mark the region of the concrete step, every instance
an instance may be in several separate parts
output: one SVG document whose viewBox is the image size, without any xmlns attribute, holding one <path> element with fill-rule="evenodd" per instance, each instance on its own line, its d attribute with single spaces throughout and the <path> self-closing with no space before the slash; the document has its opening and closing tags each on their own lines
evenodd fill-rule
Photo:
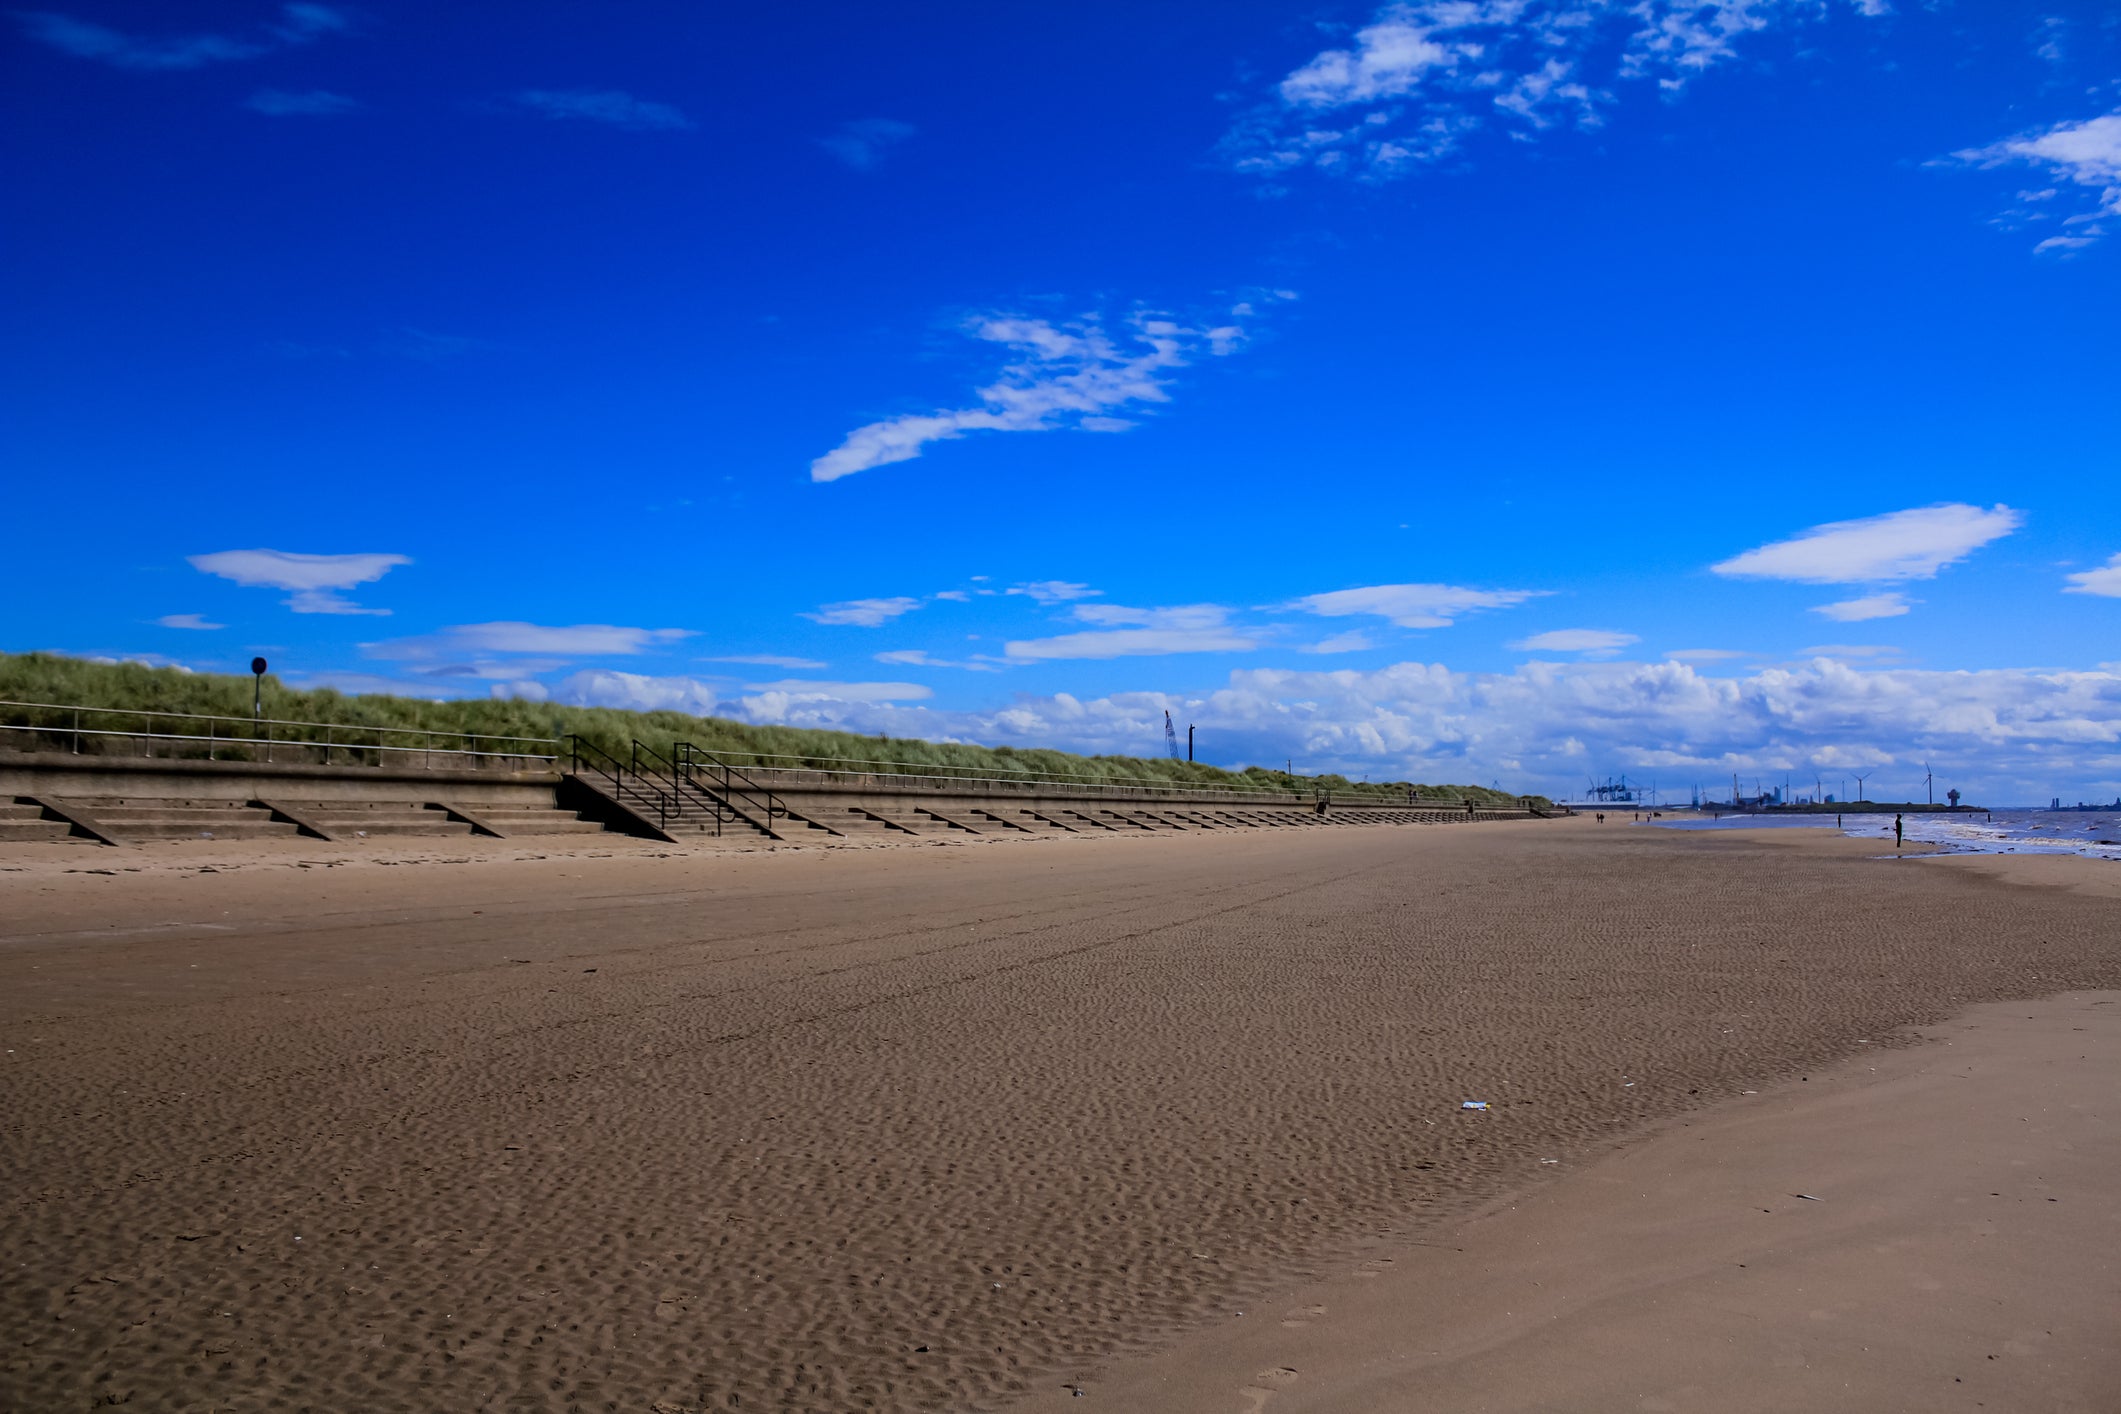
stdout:
<svg viewBox="0 0 2121 1414">
<path fill-rule="evenodd" d="M 128 840 L 173 840 L 199 838 L 225 840 L 301 838 L 299 830 L 292 823 L 273 821 L 260 811 L 255 819 L 234 818 L 205 823 L 131 818 L 119 811 L 97 817 L 119 837 Z"/>
<path fill-rule="evenodd" d="M 338 840 L 393 837 L 460 837 L 475 834 L 474 828 L 469 823 L 450 819 L 439 811 L 429 812 L 427 818 L 397 818 L 385 815 L 380 818 L 367 818 L 360 816 L 328 816 L 312 817 L 318 825 Z"/>
<path fill-rule="evenodd" d="M 95 841 L 73 835 L 67 821 L 30 818 L 8 817 L 0 820 L 0 842 L 65 842 L 71 840 L 88 843 Z"/>
</svg>

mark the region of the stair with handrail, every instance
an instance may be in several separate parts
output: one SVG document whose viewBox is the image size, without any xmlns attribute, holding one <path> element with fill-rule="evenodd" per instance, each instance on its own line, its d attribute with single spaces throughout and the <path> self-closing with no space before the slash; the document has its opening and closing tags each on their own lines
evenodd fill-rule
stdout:
<svg viewBox="0 0 2121 1414">
<path fill-rule="evenodd" d="M 797 842 L 837 838 L 841 832 L 790 811 L 778 794 L 706 749 L 685 741 L 675 742 L 670 757 L 636 739 L 623 760 L 577 734 L 569 736 L 567 761 L 571 778 L 622 816 L 621 825 L 670 843 L 701 835 L 752 841 Z"/>
</svg>

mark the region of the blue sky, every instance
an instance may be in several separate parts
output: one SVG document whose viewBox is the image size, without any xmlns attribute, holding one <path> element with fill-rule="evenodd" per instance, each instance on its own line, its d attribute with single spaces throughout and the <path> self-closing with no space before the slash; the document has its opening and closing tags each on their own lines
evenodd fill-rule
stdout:
<svg viewBox="0 0 2121 1414">
<path fill-rule="evenodd" d="M 2107 5 L 1478 0 L 1401 5 L 586 7 L 83 3 L 5 17 L 4 425 L 17 586 L 2 645 L 233 669 L 263 651 L 291 684 L 692 709 L 900 734 L 1154 753 L 1165 707 L 1198 725 L 1205 758 L 1563 790 L 1593 774 L 1654 775 L 1663 787 L 1920 765 L 1998 800 L 2121 791 L 2121 18 Z"/>
</svg>

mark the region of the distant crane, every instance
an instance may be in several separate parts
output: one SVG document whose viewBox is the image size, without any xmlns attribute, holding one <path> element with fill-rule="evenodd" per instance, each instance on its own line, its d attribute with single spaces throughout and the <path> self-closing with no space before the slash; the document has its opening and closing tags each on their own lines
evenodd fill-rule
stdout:
<svg viewBox="0 0 2121 1414">
<path fill-rule="evenodd" d="M 1168 757 L 1174 761 L 1181 759 L 1175 731 L 1175 727 L 1168 708 L 1165 713 L 1165 731 Z"/>
</svg>

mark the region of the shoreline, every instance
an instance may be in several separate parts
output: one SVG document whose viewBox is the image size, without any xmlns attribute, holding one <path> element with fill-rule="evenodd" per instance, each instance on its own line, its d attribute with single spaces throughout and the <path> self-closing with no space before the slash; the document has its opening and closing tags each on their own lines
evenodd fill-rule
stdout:
<svg viewBox="0 0 2121 1414">
<path fill-rule="evenodd" d="M 2114 1173 L 2121 1164 L 2121 1110 L 2111 1080 L 2121 1062 L 2121 991 L 2093 991 L 1979 1004 L 1942 1023 L 1909 1029 L 1919 1045 L 1858 1057 L 1631 1135 L 1583 1164 L 1564 1163 L 1470 1215 L 1390 1237 L 1328 1279 L 1278 1288 L 1239 1318 L 1190 1334 L 1153 1356 L 1110 1364 L 1009 1406 L 1014 1414 L 1100 1407 L 1182 1414 L 1311 1414 L 1584 1411 L 1842 1411 L 2046 1408 L 2091 1414 L 2121 1397 L 2121 1354 L 2111 1324 L 2121 1265 Z"/>
</svg>

